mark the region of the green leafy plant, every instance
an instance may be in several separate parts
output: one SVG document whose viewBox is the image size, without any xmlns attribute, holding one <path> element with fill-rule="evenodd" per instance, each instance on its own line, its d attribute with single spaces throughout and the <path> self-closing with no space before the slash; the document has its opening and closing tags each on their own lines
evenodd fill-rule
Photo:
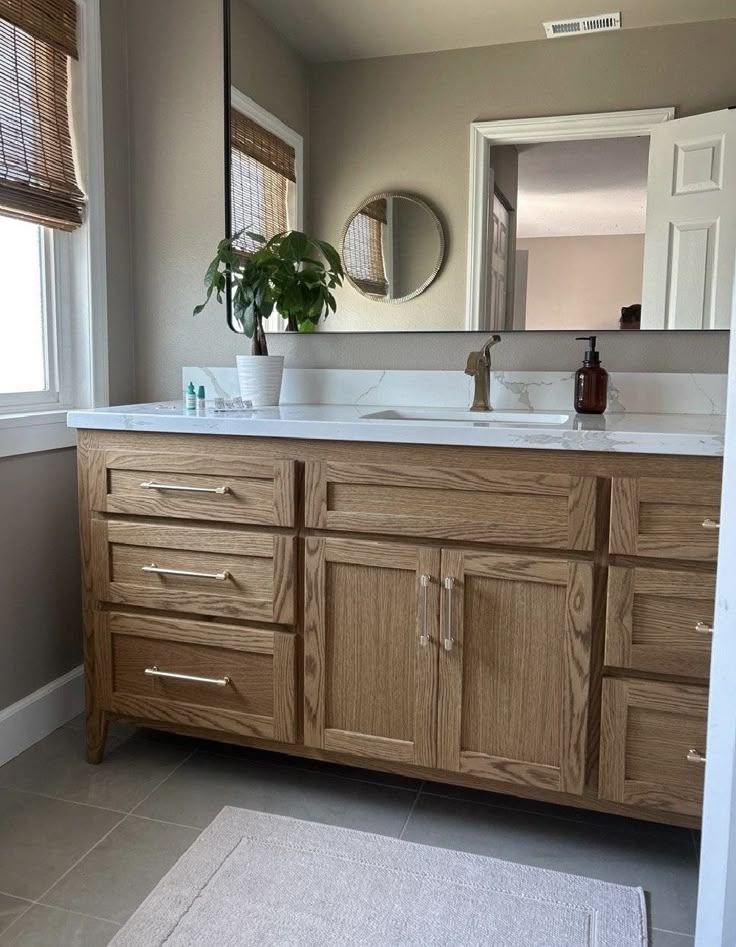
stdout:
<svg viewBox="0 0 736 947">
<path fill-rule="evenodd" d="M 278 234 L 268 240 L 256 233 L 242 231 L 218 243 L 217 253 L 206 271 L 205 280 L 206 300 L 194 309 L 195 316 L 203 310 L 214 293 L 219 303 L 228 288 L 228 277 L 231 285 L 233 316 L 241 325 L 246 336 L 252 340 L 251 349 L 253 355 L 269 355 L 263 321 L 275 311 L 286 320 L 290 331 L 313 332 L 320 319 L 336 311 L 336 302 L 332 290 L 342 285 L 344 274 L 339 254 L 333 246 L 325 241 L 314 239 L 299 231 L 291 231 Z M 244 234 L 258 245 L 255 251 L 245 254 L 235 244 Z"/>
</svg>

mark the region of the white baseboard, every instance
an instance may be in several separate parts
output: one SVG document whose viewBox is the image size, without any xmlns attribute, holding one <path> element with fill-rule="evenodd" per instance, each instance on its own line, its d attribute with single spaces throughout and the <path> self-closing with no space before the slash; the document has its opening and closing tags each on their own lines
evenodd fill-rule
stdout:
<svg viewBox="0 0 736 947">
<path fill-rule="evenodd" d="M 0 765 L 4 764 L 82 712 L 84 708 L 84 686 L 83 667 L 79 666 L 12 705 L 0 711 Z"/>
</svg>

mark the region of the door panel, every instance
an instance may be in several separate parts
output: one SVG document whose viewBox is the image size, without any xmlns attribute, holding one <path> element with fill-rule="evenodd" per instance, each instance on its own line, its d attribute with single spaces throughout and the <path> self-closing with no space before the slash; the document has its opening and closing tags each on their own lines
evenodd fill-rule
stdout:
<svg viewBox="0 0 736 947">
<path fill-rule="evenodd" d="M 310 537 L 306 541 L 305 584 L 305 744 L 333 751 L 428 766 L 434 765 L 440 551 L 414 546 L 355 540 Z"/>
<path fill-rule="evenodd" d="M 736 218 L 731 211 L 736 201 L 736 111 L 722 110 L 668 122 L 654 128 L 651 135 L 647 203 L 642 316 L 642 328 L 699 329 L 729 327 L 733 285 L 733 261 L 736 254 Z"/>
<path fill-rule="evenodd" d="M 441 608 L 438 728 L 438 755 L 441 768 L 512 782 L 571 792 L 581 792 L 584 784 L 592 595 L 592 565 L 584 562 L 446 550 L 442 558 L 443 594 Z"/>
</svg>

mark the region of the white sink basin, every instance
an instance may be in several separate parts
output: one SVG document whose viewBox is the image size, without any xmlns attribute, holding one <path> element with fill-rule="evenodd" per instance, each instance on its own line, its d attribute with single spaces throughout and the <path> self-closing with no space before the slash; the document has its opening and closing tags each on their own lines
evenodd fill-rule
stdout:
<svg viewBox="0 0 736 947">
<path fill-rule="evenodd" d="M 479 412 L 457 409 L 425 409 L 402 408 L 398 409 L 387 409 L 363 415 L 363 419 L 423 422 L 458 422 L 480 424 L 506 424 L 511 425 L 520 424 L 560 426 L 568 422 L 570 416 L 566 414 L 534 412 L 513 412 L 501 411 Z"/>
</svg>

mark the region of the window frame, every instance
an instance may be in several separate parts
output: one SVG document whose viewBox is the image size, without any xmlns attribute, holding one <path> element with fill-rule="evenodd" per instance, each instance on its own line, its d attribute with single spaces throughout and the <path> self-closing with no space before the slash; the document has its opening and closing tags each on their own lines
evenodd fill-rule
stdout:
<svg viewBox="0 0 736 947">
<path fill-rule="evenodd" d="M 100 0 L 78 0 L 79 60 L 70 60 L 70 85 L 72 89 L 70 112 L 79 177 L 88 200 L 85 224 L 70 233 L 45 230 L 43 263 L 46 351 L 48 388 L 42 392 L 19 392 L 0 395 L 0 457 L 73 446 L 75 442 L 75 432 L 66 428 L 66 411 L 72 408 L 105 406 L 109 403 L 105 213 L 100 20 Z"/>
<path fill-rule="evenodd" d="M 290 229 L 304 230 L 304 137 L 287 125 L 266 109 L 231 84 L 230 89 L 230 105 L 293 148 L 295 153 L 295 172 L 296 180 L 293 191 L 293 210 L 295 218 L 294 224 L 289 218 Z M 267 331 L 271 333 L 286 332 L 286 322 L 278 316 L 266 321 Z M 228 189 L 226 195 L 228 210 L 228 220 L 232 220 L 230 210 L 232 204 L 231 179 L 228 175 Z M 289 217 L 291 219 L 292 201 L 287 189 L 287 201 Z M 231 145 L 228 144 L 227 161 L 231 163 Z M 226 114 L 229 116 L 229 108 Z"/>
</svg>

